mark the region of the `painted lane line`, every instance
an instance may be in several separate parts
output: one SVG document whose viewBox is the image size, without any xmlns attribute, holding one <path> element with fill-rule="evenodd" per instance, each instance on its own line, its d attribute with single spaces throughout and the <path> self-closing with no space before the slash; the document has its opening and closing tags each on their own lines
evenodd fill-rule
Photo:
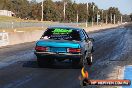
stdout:
<svg viewBox="0 0 132 88">
<path fill-rule="evenodd" d="M 127 79 L 131 81 L 132 83 L 132 66 L 130 64 L 129 66 L 125 66 L 124 73 L 124 79 Z M 124 86 L 121 88 L 132 88 L 132 84 L 129 86 Z"/>
</svg>

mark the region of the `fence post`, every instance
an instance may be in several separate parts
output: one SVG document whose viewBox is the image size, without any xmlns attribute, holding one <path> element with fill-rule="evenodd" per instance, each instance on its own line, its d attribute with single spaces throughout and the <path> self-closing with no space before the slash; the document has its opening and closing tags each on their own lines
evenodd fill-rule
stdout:
<svg viewBox="0 0 132 88">
<path fill-rule="evenodd" d="M 12 22 L 12 29 L 14 29 L 14 22 Z"/>
</svg>

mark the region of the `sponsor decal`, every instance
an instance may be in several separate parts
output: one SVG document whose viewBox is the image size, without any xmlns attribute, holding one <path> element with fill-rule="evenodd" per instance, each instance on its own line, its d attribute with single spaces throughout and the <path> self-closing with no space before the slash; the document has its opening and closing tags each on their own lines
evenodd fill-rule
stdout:
<svg viewBox="0 0 132 88">
<path fill-rule="evenodd" d="M 72 31 L 73 30 L 65 29 L 56 28 L 54 31 L 51 32 L 54 34 L 70 34 Z"/>
<path fill-rule="evenodd" d="M 95 80 L 89 79 L 89 75 L 87 70 L 86 72 L 84 69 L 84 66 L 81 71 L 81 76 L 79 76 L 80 84 L 82 86 L 95 85 L 108 86 L 130 86 L 131 82 L 130 80 L 122 80 L 118 79 L 117 81 L 117 79 L 103 80 Z"/>
</svg>

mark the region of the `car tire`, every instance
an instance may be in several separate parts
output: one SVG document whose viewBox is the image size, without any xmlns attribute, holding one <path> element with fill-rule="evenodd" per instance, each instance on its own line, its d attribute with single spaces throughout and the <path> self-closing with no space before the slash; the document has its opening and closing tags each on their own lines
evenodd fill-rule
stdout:
<svg viewBox="0 0 132 88">
<path fill-rule="evenodd" d="M 49 67 L 54 63 L 54 59 L 53 59 L 49 57 L 37 57 L 37 62 L 39 67 Z"/>
<path fill-rule="evenodd" d="M 88 65 L 92 65 L 93 59 L 93 55 L 94 54 L 90 53 L 87 58 L 87 63 Z"/>
<path fill-rule="evenodd" d="M 92 46 L 91 53 L 93 53 L 94 52 L 94 48 Z"/>
</svg>

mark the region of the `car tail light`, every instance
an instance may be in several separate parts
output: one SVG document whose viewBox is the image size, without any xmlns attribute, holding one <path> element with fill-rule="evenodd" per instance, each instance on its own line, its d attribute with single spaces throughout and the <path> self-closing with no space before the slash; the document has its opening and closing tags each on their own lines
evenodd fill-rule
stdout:
<svg viewBox="0 0 132 88">
<path fill-rule="evenodd" d="M 36 46 L 35 49 L 37 51 L 48 51 L 48 47 Z"/>
<path fill-rule="evenodd" d="M 67 52 L 72 53 L 80 53 L 81 51 L 81 49 L 79 48 L 69 48 L 68 47 Z"/>
</svg>

